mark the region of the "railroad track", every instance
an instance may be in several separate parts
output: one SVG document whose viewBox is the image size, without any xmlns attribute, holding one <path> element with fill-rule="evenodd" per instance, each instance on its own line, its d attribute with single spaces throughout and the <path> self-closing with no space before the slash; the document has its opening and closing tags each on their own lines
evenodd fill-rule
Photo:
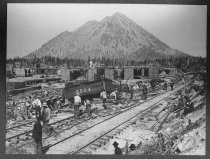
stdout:
<svg viewBox="0 0 210 159">
<path fill-rule="evenodd" d="M 91 150 L 95 150 L 106 144 L 109 140 L 111 138 L 112 138 L 128 127 L 129 125 L 137 120 L 139 120 L 139 118 L 135 118 L 138 116 L 142 114 L 143 113 L 151 112 L 156 105 L 160 105 L 158 104 L 162 101 L 166 99 L 162 99 L 162 100 L 148 108 L 140 112 L 134 116 L 122 123 L 113 128 L 107 132 L 101 135 L 95 139 L 84 146 L 80 148 L 75 151 L 70 152 L 70 154 L 91 154 Z M 155 115 L 161 114 L 159 113 L 162 112 L 163 109 L 168 109 L 164 115 L 157 119 L 156 117 L 156 122 L 151 126 L 150 130 L 157 132 L 161 129 L 162 125 L 166 122 L 170 114 L 174 112 L 171 112 L 170 107 L 162 107 L 164 108 L 160 110 L 160 112 Z M 200 98 L 201 101 L 195 101 L 194 103 L 195 105 L 197 104 L 198 106 L 203 99 L 204 98 Z"/>
<path fill-rule="evenodd" d="M 107 132 L 106 132 L 87 144 L 75 151 L 70 152 L 69 154 L 88 154 L 90 153 L 89 149 L 95 150 L 101 146 L 106 144 L 107 140 L 108 142 L 111 137 L 112 139 L 114 135 L 115 136 L 128 127 L 129 127 L 129 125 L 137 120 L 139 116 L 142 116 L 148 112 L 153 110 L 154 109 L 162 103 L 162 101 L 166 100 L 167 97 L 165 98 L 145 109 L 141 111 L 127 120 L 120 124 L 116 126 Z"/>
<path fill-rule="evenodd" d="M 10 136 L 5 139 L 8 140 L 9 140 L 13 138 L 18 137 L 22 135 L 27 134 L 32 132 L 32 130 L 28 131 L 26 131 L 28 130 L 23 128 L 24 126 L 27 127 L 31 127 L 31 130 L 33 126 L 31 125 L 35 123 L 35 121 L 30 121 L 25 123 L 24 123 L 14 126 L 11 127 L 6 129 L 7 135 L 8 136 Z M 16 134 L 17 135 L 8 135 L 8 133 L 9 133 L 13 130 L 18 131 L 18 132 L 23 130 L 24 132 Z M 59 122 L 58 120 L 58 122 L 54 122 L 49 125 L 53 125 Z M 64 120 L 68 120 L 71 118 L 67 118 Z M 134 101 L 138 101 L 139 99 L 135 100 L 131 100 Z M 161 94 L 159 94 L 155 96 L 152 97 L 155 97 L 159 95 Z M 63 120 L 60 120 L 61 123 Z M 145 103 L 147 101 L 146 99 Z M 105 114 L 108 115 L 110 114 Z M 139 93 L 138 91 L 137 93 Z M 20 130 L 17 130 L 18 129 Z"/>
<path fill-rule="evenodd" d="M 34 120 L 32 121 L 28 121 L 30 122 L 23 123 L 10 127 L 6 129 L 6 132 L 11 131 L 9 130 L 15 129 L 19 127 L 30 125 L 34 123 L 36 121 Z"/>
<path fill-rule="evenodd" d="M 74 116 L 67 118 L 51 123 L 49 124 L 52 126 L 58 123 L 60 123 L 57 127 L 57 128 L 61 128 L 61 132 L 62 131 L 68 130 L 83 123 L 87 121 L 85 118 L 75 121 L 77 120 L 74 120 Z M 115 110 L 117 111 L 115 113 L 111 112 L 106 112 L 103 117 L 111 116 L 111 117 L 107 119 L 109 119 L 126 111 L 131 109 L 140 103 L 136 103 L 134 104 L 133 104 L 128 107 L 124 108 L 124 110 L 120 109 L 120 108 Z M 28 131 L 14 135 L 10 137 L 8 137 L 7 136 L 6 141 L 10 140 L 14 138 L 20 139 L 20 136 L 23 135 L 30 136 L 27 134 L 32 133 L 32 130 L 30 130 Z M 20 127 L 24 125 L 27 125 L 25 124 L 21 124 L 23 125 L 19 125 L 11 128 L 11 129 Z M 43 138 L 44 140 L 48 139 L 53 136 L 48 136 Z M 143 102 L 143 103 L 148 101 L 154 98 L 155 97 L 153 97 Z M 62 129 L 62 126 L 67 126 L 67 128 Z M 31 139 L 27 138 L 27 140 L 32 140 L 32 137 Z M 25 145 L 29 143 L 24 143 L 26 144 L 22 144 Z M 100 114 L 99 116 L 101 116 Z"/>
<path fill-rule="evenodd" d="M 128 109 L 127 109 L 124 111 L 114 115 L 108 118 L 93 125 L 82 130 L 71 135 L 69 135 L 66 137 L 58 141 L 49 143 L 50 144 L 45 146 L 48 148 L 52 147 L 54 146 L 69 139 L 81 134 L 82 133 L 89 130 L 94 127 L 103 123 L 104 123 L 109 120 L 125 112 L 126 111 L 127 111 L 137 106 L 139 106 L 139 103 L 135 103 L 133 106 Z M 125 122 L 127 122 L 132 119 L 141 114 L 146 112 L 150 110 L 154 107 L 158 105 L 156 102 L 155 104 L 154 104 L 148 108 L 146 109 L 145 109 L 136 115 L 131 117 L 130 119 Z M 170 96 L 168 96 L 166 97 L 157 103 L 163 102 L 162 101 L 167 99 Z M 113 129 L 113 130 L 120 126 L 121 125 L 123 125 L 121 124 L 119 125 Z M 90 142 L 88 145 L 91 144 Z M 103 137 L 105 135 L 104 133 Z M 151 100 L 154 98 L 150 99 Z M 122 123 L 124 124 L 126 123 Z"/>
<path fill-rule="evenodd" d="M 16 134 L 17 135 L 11 135 L 11 136 L 6 138 L 5 140 L 10 140 L 14 138 L 18 138 L 19 136 L 24 135 L 29 136 L 27 134 L 31 133 L 32 131 L 33 130 L 31 129 L 29 130 L 25 130 L 24 132 Z M 69 117 L 53 122 L 49 124 L 52 126 L 56 124 L 59 124 L 59 123 L 64 122 L 68 120 L 68 122 L 73 120 L 74 117 L 72 116 L 70 117 Z M 13 130 L 17 128 L 21 128 L 23 126 L 30 125 L 32 129 L 32 127 L 34 127 L 31 125 L 35 122 L 33 121 L 23 124 L 19 125 L 9 128 L 9 130 Z M 59 129 L 59 125 L 57 126 Z M 8 130 L 7 128 L 6 132 Z"/>
<path fill-rule="evenodd" d="M 72 128 L 87 121 L 88 120 L 83 119 L 85 120 L 78 121 L 73 124 L 71 123 L 70 125 L 70 122 L 73 121 L 73 118 L 74 117 L 69 117 L 71 118 L 66 118 L 55 122 L 53 123 L 51 123 L 51 125 L 55 125 L 56 123 L 61 123 L 57 128 L 61 128 L 64 124 L 65 125 L 68 127 L 61 130 L 64 131 Z M 118 112 L 114 113 L 116 114 L 111 113 L 112 116 L 109 118 L 105 120 L 105 121 L 118 115 L 133 108 L 134 107 L 135 107 L 140 103 L 136 103 L 132 104 L 128 109 L 127 107 L 125 110 Z M 10 140 L 14 138 L 20 139 L 19 138 L 19 136 L 24 135 L 28 136 L 27 134 L 31 133 L 33 131 L 31 130 L 26 132 L 20 133 L 19 134 L 6 138 L 6 140 Z M 153 99 L 154 98 L 160 95 L 159 93 L 158 95 L 154 96 L 151 98 L 145 101 L 146 102 Z M 49 136 L 43 139 L 45 139 L 45 140 L 51 137 Z M 25 124 L 20 125 L 22 126 Z M 11 129 L 14 128 L 13 126 Z M 109 112 L 107 115 L 109 114 L 110 116 Z M 18 127 L 17 125 L 16 128 Z M 69 120 L 71 119 L 72 119 L 72 120 Z M 98 124 L 100 124 L 99 122 Z M 60 142 L 62 142 L 61 140 Z M 53 145 L 52 143 L 51 145 Z M 66 121 L 67 120 L 69 121 Z M 62 123 L 61 122 L 64 122 Z"/>
</svg>

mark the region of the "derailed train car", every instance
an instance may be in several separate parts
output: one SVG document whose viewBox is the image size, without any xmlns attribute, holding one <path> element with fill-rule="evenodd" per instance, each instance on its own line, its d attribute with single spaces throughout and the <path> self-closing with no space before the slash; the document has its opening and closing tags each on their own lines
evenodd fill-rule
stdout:
<svg viewBox="0 0 210 159">
<path fill-rule="evenodd" d="M 111 93 L 114 89 L 114 87 L 112 81 L 112 80 L 104 78 L 104 79 L 97 80 L 88 82 L 81 83 L 76 85 L 71 85 L 70 83 L 66 83 L 63 92 L 63 97 L 66 99 L 72 100 L 76 94 L 77 90 L 79 92 L 82 99 L 83 100 L 88 98 L 89 99 L 93 98 L 94 97 L 99 97 L 99 96 L 103 89 L 104 89 L 108 92 L 106 93 Z"/>
</svg>

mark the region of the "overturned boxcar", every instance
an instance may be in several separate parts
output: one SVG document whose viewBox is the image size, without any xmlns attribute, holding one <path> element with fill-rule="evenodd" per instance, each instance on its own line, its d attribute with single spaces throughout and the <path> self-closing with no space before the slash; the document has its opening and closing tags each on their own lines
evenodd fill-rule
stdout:
<svg viewBox="0 0 210 159">
<path fill-rule="evenodd" d="M 114 86 L 113 85 L 112 80 L 108 79 L 104 78 L 106 79 L 102 79 L 88 82 L 81 83 L 76 85 L 73 85 L 70 83 L 69 82 L 65 84 L 65 87 L 63 91 L 63 97 L 66 99 L 72 100 L 76 94 L 76 93 L 78 90 L 82 99 L 83 100 L 87 98 L 90 99 L 94 97 L 99 97 L 99 96 L 103 89 L 105 89 L 107 92 L 108 93 L 112 92 L 114 90 Z"/>
</svg>

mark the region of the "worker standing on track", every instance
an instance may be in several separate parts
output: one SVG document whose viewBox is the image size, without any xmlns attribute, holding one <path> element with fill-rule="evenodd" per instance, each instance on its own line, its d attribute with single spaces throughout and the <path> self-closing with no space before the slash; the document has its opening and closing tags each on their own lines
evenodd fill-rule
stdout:
<svg viewBox="0 0 210 159">
<path fill-rule="evenodd" d="M 147 91 L 148 93 L 146 85 L 143 85 L 143 91 L 142 98 L 143 100 L 147 100 Z"/>
<path fill-rule="evenodd" d="M 194 107 L 192 102 L 190 100 L 189 96 L 185 95 L 184 98 L 185 98 L 184 103 L 185 101 L 185 108 L 184 106 L 183 116 L 185 116 L 193 111 L 194 111 Z"/>
<path fill-rule="evenodd" d="M 171 91 L 173 91 L 173 89 L 174 83 L 172 82 L 170 82 Z"/>
<path fill-rule="evenodd" d="M 164 90 L 168 91 L 167 90 L 167 82 L 165 82 L 164 85 Z"/>
<path fill-rule="evenodd" d="M 16 116 L 15 118 L 16 110 L 16 101 L 12 101 L 12 109 L 11 110 L 13 119 L 15 120 Z"/>
<path fill-rule="evenodd" d="M 151 80 L 150 83 L 152 90 L 152 92 L 155 92 L 155 88 L 156 84 L 154 80 Z"/>
<path fill-rule="evenodd" d="M 23 120 L 28 120 L 28 116 L 26 102 L 23 102 L 21 106 L 21 112 Z"/>
<path fill-rule="evenodd" d="M 86 99 L 84 102 L 84 103 L 86 107 L 86 111 L 88 115 L 89 118 L 91 118 L 91 108 L 90 110 L 91 106 L 91 103 L 89 99 Z"/>
<path fill-rule="evenodd" d="M 76 96 L 74 96 L 74 115 L 75 119 L 79 119 L 80 115 L 79 116 L 80 111 L 79 113 L 79 108 L 81 104 L 81 97 L 78 95 L 80 95 L 78 91 L 76 92 Z"/>
<path fill-rule="evenodd" d="M 115 155 L 122 155 L 122 150 L 118 147 L 118 143 L 115 141 L 113 144 L 113 145 L 115 149 Z"/>
<path fill-rule="evenodd" d="M 100 97 L 102 98 L 103 105 L 101 105 L 105 108 L 103 109 L 107 109 L 106 103 L 107 97 L 107 93 L 105 89 L 102 89 L 104 90 L 100 93 Z"/>
<path fill-rule="evenodd" d="M 47 97 L 49 96 L 47 95 L 49 95 L 47 90 L 44 91 L 44 96 Z"/>
<path fill-rule="evenodd" d="M 35 143 L 34 147 L 35 153 L 36 154 L 42 154 L 42 126 L 40 121 L 40 117 L 38 117 L 37 120 L 34 125 L 33 130 L 32 138 L 34 139 Z"/>
<path fill-rule="evenodd" d="M 50 129 L 49 122 L 51 114 L 51 112 L 49 108 L 48 107 L 46 102 L 43 103 L 42 118 L 43 124 L 43 128 L 46 134 L 51 133 L 49 131 Z"/>
<path fill-rule="evenodd" d="M 55 113 L 57 114 L 60 113 L 61 104 L 59 99 L 57 98 L 56 97 L 54 105 L 55 109 Z"/>
<path fill-rule="evenodd" d="M 130 85 L 129 90 L 131 94 L 130 99 L 134 98 L 133 97 L 133 94 L 134 90 L 133 89 L 133 85 Z"/>
<path fill-rule="evenodd" d="M 60 108 L 64 108 L 63 107 L 65 103 L 65 101 L 61 95 L 59 98 L 60 104 Z"/>
<path fill-rule="evenodd" d="M 183 102 L 184 102 L 182 94 L 181 93 L 178 97 L 178 102 L 177 109 L 180 110 L 183 108 L 184 104 Z"/>
<path fill-rule="evenodd" d="M 38 98 L 36 99 L 32 102 L 33 107 L 35 110 L 36 118 L 41 116 L 42 105 L 40 100 Z"/>
</svg>

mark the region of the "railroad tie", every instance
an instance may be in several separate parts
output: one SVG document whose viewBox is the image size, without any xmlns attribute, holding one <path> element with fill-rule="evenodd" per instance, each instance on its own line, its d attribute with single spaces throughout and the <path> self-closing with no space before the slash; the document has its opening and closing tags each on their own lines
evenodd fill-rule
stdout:
<svg viewBox="0 0 210 159">
<path fill-rule="evenodd" d="M 107 142 L 111 139 L 109 137 L 105 136 L 104 136 L 101 138 L 100 139 L 105 141 L 106 142 Z"/>
<path fill-rule="evenodd" d="M 30 138 L 30 136 L 26 136 L 26 140 L 29 140 Z"/>
<path fill-rule="evenodd" d="M 106 135 L 106 137 L 113 139 L 113 136 L 111 135 Z"/>
<path fill-rule="evenodd" d="M 98 147 L 101 147 L 101 143 L 98 141 L 95 142 L 91 144 Z"/>
<path fill-rule="evenodd" d="M 13 131 L 22 131 L 24 129 L 20 127 L 15 127 L 17 128 L 13 128 Z"/>
<path fill-rule="evenodd" d="M 106 139 L 102 138 L 98 140 L 101 144 L 101 145 L 105 145 L 106 143 Z"/>
<path fill-rule="evenodd" d="M 124 129 L 128 128 L 130 125 L 128 123 L 127 126 L 126 124 Z"/>
<path fill-rule="evenodd" d="M 19 138 L 19 140 L 23 141 L 27 140 L 27 136 L 23 135 L 22 134 Z"/>
<path fill-rule="evenodd" d="M 122 129 L 116 129 L 115 134 L 120 134 L 122 130 L 123 132 L 123 129 Z"/>
<path fill-rule="evenodd" d="M 91 148 L 89 149 L 96 150 L 98 147 L 92 144 L 88 147 Z"/>
<path fill-rule="evenodd" d="M 194 106 L 195 110 L 198 110 L 199 108 L 200 107 L 206 104 L 202 101 L 199 101 L 195 103 Z"/>
<path fill-rule="evenodd" d="M 91 154 L 91 152 L 88 152 L 84 150 L 82 150 L 76 153 L 77 154 L 86 155 L 87 154 Z"/>
</svg>

